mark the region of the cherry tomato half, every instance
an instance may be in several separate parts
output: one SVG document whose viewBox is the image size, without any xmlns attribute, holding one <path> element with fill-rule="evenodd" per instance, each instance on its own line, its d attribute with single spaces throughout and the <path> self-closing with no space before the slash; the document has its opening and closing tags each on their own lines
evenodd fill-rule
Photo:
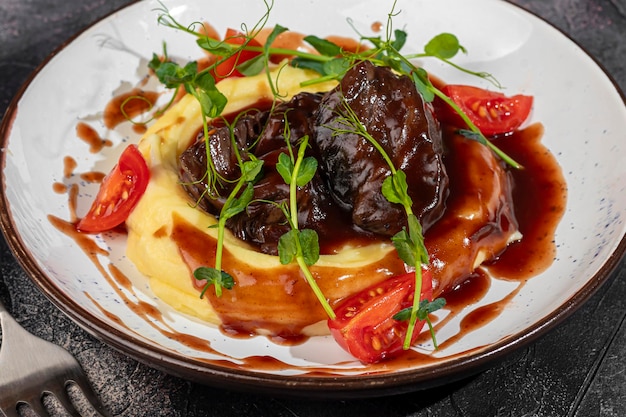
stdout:
<svg viewBox="0 0 626 417">
<path fill-rule="evenodd" d="M 216 66 L 213 73 L 216 83 L 228 77 L 241 77 L 244 75 L 238 71 L 237 67 L 245 62 L 258 56 L 262 53 L 258 51 L 241 50 L 218 64 Z M 247 39 L 244 34 L 233 29 L 228 28 L 224 40 L 227 44 L 235 45 L 243 45 Z M 250 46 L 260 47 L 262 45 L 254 39 L 249 39 L 247 45 Z"/>
<path fill-rule="evenodd" d="M 336 318 L 328 321 L 329 328 L 336 341 L 347 351 L 364 363 L 375 363 L 394 356 L 402 351 L 409 321 L 398 321 L 392 317 L 401 310 L 412 306 L 413 302 L 415 279 L 414 272 L 391 278 L 373 286 L 367 288 L 345 299 L 335 310 Z M 421 299 L 432 300 L 432 275 L 430 271 L 422 270 L 422 280 Z M 418 322 L 413 333 L 413 343 L 422 329 L 424 322 Z"/>
<path fill-rule="evenodd" d="M 533 96 L 517 95 L 508 97 L 503 94 L 476 87 L 464 85 L 446 85 L 441 91 L 454 101 L 484 135 L 490 136 L 512 132 L 516 129 L 528 118 L 533 102 Z M 438 118 L 443 122 L 465 127 L 465 124 L 459 115 L 450 106 L 437 99 L 436 104 Z"/>
<path fill-rule="evenodd" d="M 80 232 L 91 233 L 96 233 L 112 229 L 125 221 L 147 188 L 150 176 L 150 171 L 142 155 L 136 145 L 129 145 L 122 153 L 117 164 L 104 179 L 97 195 L 89 211 L 79 222 L 76 227 Z"/>
</svg>

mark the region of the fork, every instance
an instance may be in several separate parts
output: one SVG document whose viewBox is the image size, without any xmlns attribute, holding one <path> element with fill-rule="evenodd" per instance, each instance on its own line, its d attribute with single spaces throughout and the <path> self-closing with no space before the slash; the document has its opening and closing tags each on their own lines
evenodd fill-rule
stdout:
<svg viewBox="0 0 626 417">
<path fill-rule="evenodd" d="M 14 320 L 0 300 L 0 322 L 2 330 L 2 343 L 0 347 L 0 410 L 7 417 L 19 417 L 18 408 L 23 404 L 29 405 L 34 412 L 41 416 L 49 416 L 48 410 L 44 407 L 43 398 L 47 395 L 53 395 L 72 417 L 82 417 L 72 403 L 67 390 L 72 383 L 76 385 L 96 411 L 96 416 L 109 417 L 109 415 L 92 389 L 78 361 L 66 350 L 52 343 L 37 337 L 28 332 Z"/>
</svg>

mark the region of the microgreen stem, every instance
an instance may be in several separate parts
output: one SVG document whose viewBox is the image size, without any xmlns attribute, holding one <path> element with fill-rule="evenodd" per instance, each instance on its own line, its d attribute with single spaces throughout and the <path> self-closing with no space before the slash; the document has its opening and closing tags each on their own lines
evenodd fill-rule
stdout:
<svg viewBox="0 0 626 417">
<path fill-rule="evenodd" d="M 508 155 L 487 139 L 466 114 L 460 108 L 457 104 L 440 90 L 433 86 L 432 91 L 441 99 L 455 110 L 470 129 L 473 132 L 478 136 L 480 142 L 489 148 L 504 161 L 509 165 L 516 169 L 520 169 L 524 167 Z"/>
<path fill-rule="evenodd" d="M 225 231 L 225 226 L 228 216 L 220 215 L 218 222 L 218 231 L 217 244 L 215 258 L 215 269 L 221 270 L 223 251 L 223 246 Z M 242 174 L 241 179 L 236 183 L 234 188 L 227 198 L 222 209 L 222 213 L 229 209 L 236 197 L 239 192 L 245 183 L 244 179 Z M 217 287 L 216 292 L 217 294 Z"/>
<path fill-rule="evenodd" d="M 336 318 L 336 316 L 332 308 L 329 304 L 314 278 L 302 255 L 296 255 L 296 261 L 300 268 L 313 292 L 323 308 L 329 318 L 332 320 Z M 302 250 L 299 242 L 297 242 L 300 251 Z"/>
<path fill-rule="evenodd" d="M 412 339 L 415 327 L 417 320 L 417 315 L 421 301 L 421 297 L 422 279 L 423 281 L 421 265 L 415 267 L 414 294 L 413 303 L 411 309 L 411 313 L 408 326 L 407 331 L 403 345 L 403 350 L 408 350 L 411 346 Z M 435 342 L 436 338 L 432 334 L 432 338 Z M 419 259 L 416 253 L 416 259 Z"/>
<path fill-rule="evenodd" d="M 296 157 L 292 174 L 292 178 L 290 184 L 290 191 L 289 195 L 290 201 L 290 220 L 293 227 L 297 229 L 298 227 L 297 195 L 297 176 L 301 166 L 304 156 L 308 142 L 308 137 L 305 137 L 298 148 L 298 152 Z"/>
<path fill-rule="evenodd" d="M 290 184 L 290 205 L 289 210 L 290 218 L 290 222 L 292 229 L 298 231 L 297 189 L 297 180 L 299 171 L 305 156 L 306 149 L 308 144 L 308 136 L 305 136 L 301 142 L 298 149 L 297 157 L 295 161 Z M 308 266 L 304 258 L 302 245 L 299 239 L 295 239 L 296 249 L 296 261 L 305 277 L 314 294 L 330 319 L 335 319 L 336 315 L 319 287 Z"/>
</svg>

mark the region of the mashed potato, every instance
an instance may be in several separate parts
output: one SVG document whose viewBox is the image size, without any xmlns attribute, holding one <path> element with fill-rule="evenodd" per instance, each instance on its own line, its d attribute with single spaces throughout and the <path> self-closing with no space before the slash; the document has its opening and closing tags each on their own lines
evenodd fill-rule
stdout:
<svg viewBox="0 0 626 417">
<path fill-rule="evenodd" d="M 278 257 L 259 253 L 227 232 L 224 245 L 224 269 L 235 278 L 236 286 L 217 298 L 210 289 L 203 300 L 199 295 L 203 284 L 195 281 L 191 272 L 198 266 L 212 266 L 217 231 L 215 218 L 195 207 L 178 180 L 178 156 L 191 144 L 202 125 L 200 106 L 192 96 L 185 96 L 147 131 L 139 145 L 151 171 L 150 185 L 127 221 L 128 235 L 127 255 L 141 273 L 149 277 L 151 287 L 156 295 L 177 310 L 215 324 L 231 325 L 247 331 L 289 335 L 327 333 L 326 327 L 314 325 L 325 320 L 325 314 L 306 283 L 296 265 L 280 265 Z M 502 250 L 515 235 L 516 230 L 506 230 L 488 242 L 467 244 L 475 231 L 481 228 L 502 207 L 506 180 L 503 172 L 491 153 L 479 144 L 465 141 L 462 146 L 471 146 L 476 158 L 469 167 L 492 181 L 476 180 L 475 188 L 457 201 L 455 211 L 446 214 L 441 221 L 457 225 L 453 234 L 433 239 L 428 249 L 433 256 L 436 292 L 441 292 L 455 276 L 466 275 L 481 262 Z M 397 256 L 391 243 L 380 242 L 363 247 L 346 247 L 337 254 L 323 255 L 311 269 L 321 289 L 332 305 L 343 298 L 386 278 L 406 272 L 404 264 Z M 266 75 L 226 79 L 218 87 L 229 99 L 226 114 L 250 107 L 263 98 L 273 99 Z M 284 66 L 278 78 L 279 92 L 287 99 L 301 91 L 300 83 L 316 74 Z M 307 91 L 329 91 L 334 84 L 317 84 Z"/>
<path fill-rule="evenodd" d="M 216 218 L 196 208 L 179 183 L 178 172 L 178 157 L 188 146 L 202 125 L 200 106 L 194 98 L 188 95 L 175 105 L 146 132 L 139 145 L 151 171 L 150 183 L 143 197 L 127 221 L 128 234 L 127 255 L 140 271 L 149 277 L 151 288 L 157 296 L 179 311 L 213 323 L 222 323 L 216 312 L 207 299 L 201 299 L 192 275 L 192 261 L 185 259 L 180 247 L 171 237 L 178 224 L 191 225 L 210 239 L 216 240 L 217 229 L 209 227 L 216 223 Z M 392 244 L 382 243 L 359 248 L 346 248 L 337 255 L 323 255 L 312 270 L 316 277 L 328 276 L 327 285 L 319 284 L 330 300 L 341 298 L 354 291 L 404 270 L 403 264 L 396 258 Z M 238 261 L 236 270 L 225 261 L 225 270 L 235 277 L 239 287 L 244 287 L 250 276 L 244 269 L 271 271 L 276 276 L 293 276 L 298 281 L 302 280 L 298 268 L 281 265 L 277 257 L 256 252 L 227 232 L 224 249 Z M 254 105 L 261 98 L 273 98 L 265 74 L 253 77 L 223 80 L 218 87 L 230 99 L 224 113 L 230 113 Z M 300 83 L 313 75 L 308 72 L 285 66 L 279 77 L 279 91 L 288 98 L 301 90 Z M 315 308 L 304 317 L 291 312 L 279 320 L 286 322 L 294 322 L 296 327 L 303 327 L 323 319 L 323 313 Z M 346 276 L 362 276 L 355 288 L 348 285 L 338 283 Z M 315 85 L 306 91 L 327 91 L 334 87 L 333 83 Z M 392 260 L 389 268 L 367 267 L 383 264 L 383 259 L 391 255 Z M 240 310 L 245 311 L 246 300 L 236 300 Z M 230 291 L 226 291 L 221 298 L 230 299 Z M 285 285 L 281 285 L 287 295 L 290 291 Z M 276 306 L 271 305 L 265 310 L 276 310 Z"/>
</svg>

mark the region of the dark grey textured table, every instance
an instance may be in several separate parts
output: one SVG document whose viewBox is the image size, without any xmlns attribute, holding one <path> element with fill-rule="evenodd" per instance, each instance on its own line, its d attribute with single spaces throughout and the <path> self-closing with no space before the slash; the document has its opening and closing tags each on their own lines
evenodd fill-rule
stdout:
<svg viewBox="0 0 626 417">
<path fill-rule="evenodd" d="M 535 343 L 508 356 L 505 361 L 471 378 L 437 388 L 398 396 L 346 401 L 317 401 L 272 398 L 265 396 L 226 391 L 182 380 L 144 366 L 94 339 L 64 316 L 37 290 L 13 258 L 4 240 L 0 236 L 0 297 L 18 321 L 34 334 L 68 348 L 83 365 L 105 404 L 115 416 L 265 416 L 419 416 L 626 416 L 626 262 L 622 262 L 609 281 L 571 318 Z M 4 112 L 19 87 L 45 58 L 77 31 L 125 4 L 127 0 L 94 0 L 87 2 L 67 0 L 0 0 L 0 115 Z M 611 75 L 622 90 L 626 91 L 626 0 L 513 0 L 518 4 L 538 14 L 565 32 L 588 51 Z"/>
</svg>

